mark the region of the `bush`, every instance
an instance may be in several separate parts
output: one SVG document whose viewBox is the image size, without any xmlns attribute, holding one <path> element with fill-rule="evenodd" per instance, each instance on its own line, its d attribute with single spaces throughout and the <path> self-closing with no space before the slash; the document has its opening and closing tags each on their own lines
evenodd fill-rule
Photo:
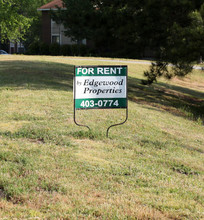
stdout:
<svg viewBox="0 0 204 220">
<path fill-rule="evenodd" d="M 72 51 L 72 55 L 75 56 L 83 56 L 88 55 L 88 49 L 87 45 L 79 44 L 81 45 L 77 44 L 73 44 L 72 46 L 71 44 Z"/>
<path fill-rule="evenodd" d="M 26 53 L 26 54 L 33 55 L 51 55 L 55 56 L 59 55 L 68 56 L 89 56 L 91 52 L 91 54 L 95 54 L 95 53 L 94 49 L 92 52 L 91 49 L 86 45 L 82 44 L 64 45 L 60 45 L 57 43 L 49 44 L 37 41 L 30 44 Z"/>
<path fill-rule="evenodd" d="M 49 46 L 47 43 L 40 43 L 40 52 L 39 50 L 40 55 L 50 55 L 50 51 Z"/>
<path fill-rule="evenodd" d="M 88 49 L 87 45 L 81 44 L 83 45 L 78 45 L 79 47 L 79 55 L 82 56 L 87 56 L 88 54 Z"/>
<path fill-rule="evenodd" d="M 72 54 L 72 50 L 71 45 L 61 45 L 61 47 L 60 54 L 64 56 L 71 56 Z"/>
<path fill-rule="evenodd" d="M 61 45 L 60 55 L 69 56 L 87 56 L 89 52 L 89 49 L 87 45 L 82 45 L 84 44 L 78 45 L 79 44 L 75 44 L 71 45 Z"/>
<path fill-rule="evenodd" d="M 60 45 L 57 43 L 52 43 L 54 44 L 50 44 L 49 48 L 50 54 L 55 56 L 60 55 Z"/>
<path fill-rule="evenodd" d="M 40 45 L 38 41 L 37 41 L 35 42 L 34 42 L 30 44 L 26 53 L 30 55 L 38 55 L 40 50 Z"/>
<path fill-rule="evenodd" d="M 72 46 L 71 44 L 71 48 L 72 56 L 78 56 L 79 54 L 79 46 L 77 44 L 73 44 Z"/>
<path fill-rule="evenodd" d="M 26 50 L 26 54 L 33 55 L 49 55 L 50 53 L 49 49 L 49 45 L 46 43 L 44 43 L 37 41 L 34 42 L 29 45 L 27 52 Z"/>
</svg>

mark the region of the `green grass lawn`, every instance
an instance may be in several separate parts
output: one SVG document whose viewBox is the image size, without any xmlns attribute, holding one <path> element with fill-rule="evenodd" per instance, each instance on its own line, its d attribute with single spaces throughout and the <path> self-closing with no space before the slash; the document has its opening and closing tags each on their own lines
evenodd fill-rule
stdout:
<svg viewBox="0 0 204 220">
<path fill-rule="evenodd" d="M 77 111 L 77 121 L 86 124 L 91 127 L 90 133 L 86 128 L 78 127 L 73 123 L 73 94 L 72 90 L 74 65 L 117 65 L 122 63 L 104 61 L 97 59 L 86 60 L 67 57 L 24 56 L 0 56 L 0 212 L 0 219 L 147 219 L 204 219 L 204 129 L 203 125 L 204 117 L 204 75 L 202 71 L 195 71 L 184 79 L 177 78 L 170 81 L 163 79 L 150 86 L 142 86 L 143 71 L 148 69 L 148 64 L 141 64 L 129 63 L 128 93 L 129 101 L 129 118 L 126 124 L 111 129 L 109 134 L 110 138 L 106 138 L 106 130 L 109 125 L 123 121 L 125 117 L 125 110 L 99 110 Z"/>
</svg>

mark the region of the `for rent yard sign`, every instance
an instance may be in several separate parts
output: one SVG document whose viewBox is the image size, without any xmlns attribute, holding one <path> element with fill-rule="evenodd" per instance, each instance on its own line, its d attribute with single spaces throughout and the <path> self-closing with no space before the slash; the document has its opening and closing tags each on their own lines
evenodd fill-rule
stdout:
<svg viewBox="0 0 204 220">
<path fill-rule="evenodd" d="M 127 66 L 75 66 L 74 89 L 75 109 L 86 109 L 107 108 L 127 108 Z"/>
</svg>

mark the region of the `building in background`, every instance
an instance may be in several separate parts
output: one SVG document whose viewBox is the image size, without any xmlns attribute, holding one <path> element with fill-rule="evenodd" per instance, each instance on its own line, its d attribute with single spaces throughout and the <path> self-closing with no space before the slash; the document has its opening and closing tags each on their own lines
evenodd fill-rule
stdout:
<svg viewBox="0 0 204 220">
<path fill-rule="evenodd" d="M 25 48 L 23 44 L 24 43 L 18 42 L 14 42 L 7 40 L 6 41 L 2 43 L 0 40 L 0 50 L 3 50 L 10 54 L 21 54 L 25 53 Z"/>
<path fill-rule="evenodd" d="M 63 8 L 63 1 L 61 0 L 54 0 L 42 6 L 37 10 L 42 12 L 42 34 L 41 38 L 43 42 L 48 44 L 55 43 L 59 43 L 60 45 L 71 44 L 76 44 L 77 42 L 72 40 L 70 37 L 65 36 L 64 32 L 65 30 L 63 24 L 58 24 L 54 21 L 52 20 L 50 15 L 50 11 L 53 10 L 53 11 L 58 10 L 57 7 Z M 83 39 L 82 44 L 86 44 L 86 40 L 84 40 Z"/>
<path fill-rule="evenodd" d="M 21 54 L 25 53 L 25 49 L 23 43 L 21 42 L 9 42 L 9 51 L 7 51 L 11 54 Z"/>
</svg>

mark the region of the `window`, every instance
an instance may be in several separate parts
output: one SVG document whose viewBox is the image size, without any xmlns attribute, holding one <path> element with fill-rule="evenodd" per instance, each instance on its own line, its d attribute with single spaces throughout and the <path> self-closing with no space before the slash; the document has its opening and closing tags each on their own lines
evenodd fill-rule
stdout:
<svg viewBox="0 0 204 220">
<path fill-rule="evenodd" d="M 51 20 L 51 24 L 56 24 L 56 23 L 52 18 Z"/>
<path fill-rule="evenodd" d="M 58 35 L 52 35 L 52 43 L 56 43 L 60 44 L 60 36 Z"/>
</svg>

